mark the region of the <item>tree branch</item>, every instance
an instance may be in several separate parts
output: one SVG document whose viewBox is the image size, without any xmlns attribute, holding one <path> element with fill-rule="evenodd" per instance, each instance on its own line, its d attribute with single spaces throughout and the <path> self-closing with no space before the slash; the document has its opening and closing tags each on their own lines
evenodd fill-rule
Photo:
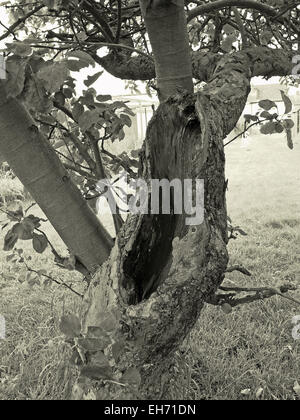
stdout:
<svg viewBox="0 0 300 420">
<path fill-rule="evenodd" d="M 117 0 L 118 6 L 118 18 L 117 29 L 115 39 L 115 43 L 118 44 L 120 39 L 121 30 L 122 20 L 122 5 L 121 0 Z"/>
<path fill-rule="evenodd" d="M 254 301 L 267 299 L 273 296 L 278 295 L 299 305 L 300 305 L 300 301 L 297 300 L 289 296 L 284 294 L 289 291 L 293 291 L 297 289 L 297 287 L 293 285 L 286 284 L 281 286 L 277 289 L 268 287 L 248 288 L 244 287 L 228 287 L 220 286 L 219 289 L 224 291 L 231 292 L 236 292 L 233 293 L 216 294 L 208 298 L 205 302 L 217 306 L 222 306 L 225 304 L 230 305 L 230 307 L 234 307 L 240 305 L 254 302 Z M 241 293 L 243 292 L 255 292 L 255 294 L 247 295 L 241 298 L 235 298 L 236 293 Z"/>
<path fill-rule="evenodd" d="M 23 23 L 29 18 L 33 15 L 40 10 L 46 6 L 43 4 L 36 7 L 31 11 L 21 18 L 19 18 L 14 24 L 13 23 L 1 37 L 0 35 L 0 41 L 4 39 L 13 33 L 14 30 Z"/>
<path fill-rule="evenodd" d="M 291 75 L 293 66 L 292 58 L 297 52 L 292 50 L 276 49 L 272 49 L 265 46 L 259 47 L 249 47 L 244 50 L 233 53 L 231 57 L 236 59 L 248 57 L 251 77 L 258 76 L 266 77 Z M 146 57 L 142 56 L 128 58 L 123 55 L 110 53 L 104 57 L 99 57 L 95 54 L 92 55 L 96 62 L 112 75 L 123 80 L 140 80 L 144 81 L 154 79 L 156 75 L 153 61 Z M 194 51 L 192 54 L 193 77 L 199 81 L 208 81 L 210 78 L 219 60 L 222 59 L 223 55 L 210 52 Z"/>
<path fill-rule="evenodd" d="M 235 271 L 238 271 L 245 275 L 250 276 L 251 276 L 251 274 L 248 270 L 243 267 L 238 265 L 233 265 L 235 266 L 228 267 L 225 272 L 228 273 Z"/>
<path fill-rule="evenodd" d="M 91 0 L 83 0 L 83 5 L 87 11 L 91 13 L 91 15 L 95 18 L 97 22 L 100 26 L 104 36 L 110 42 L 114 42 L 114 36 L 110 27 L 106 21 L 103 17 L 102 13 L 100 12 L 98 8 L 98 4 L 95 3 Z"/>
<path fill-rule="evenodd" d="M 277 16 L 277 10 L 272 7 L 260 2 L 253 0 L 217 0 L 194 8 L 189 11 L 187 18 L 188 22 L 197 16 L 227 7 L 236 6 L 240 8 L 249 8 L 257 10 L 264 14 L 268 16 Z"/>
<path fill-rule="evenodd" d="M 242 50 L 243 50 L 248 47 L 248 40 L 245 28 L 239 12 L 237 7 L 233 7 L 233 11 L 235 16 L 236 23 L 237 23 L 239 30 L 241 34 L 242 44 Z"/>
</svg>

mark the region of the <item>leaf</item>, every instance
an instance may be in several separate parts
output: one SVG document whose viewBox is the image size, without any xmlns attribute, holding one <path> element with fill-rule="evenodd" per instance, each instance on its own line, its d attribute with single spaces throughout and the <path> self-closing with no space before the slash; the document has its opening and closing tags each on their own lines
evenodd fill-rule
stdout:
<svg viewBox="0 0 300 420">
<path fill-rule="evenodd" d="M 281 123 L 277 122 L 275 124 L 275 131 L 278 133 L 282 133 L 284 130 L 284 128 Z"/>
<path fill-rule="evenodd" d="M 69 70 L 73 72 L 75 72 L 79 71 L 83 68 L 87 67 L 89 65 L 85 62 L 80 60 L 67 60 L 66 65 Z"/>
<path fill-rule="evenodd" d="M 77 36 L 78 40 L 83 42 L 83 41 L 87 40 L 89 36 L 87 35 L 85 31 L 81 31 L 77 33 Z"/>
<path fill-rule="evenodd" d="M 107 342 L 106 342 L 100 338 L 78 338 L 77 341 L 78 345 L 87 351 L 93 352 L 101 350 L 104 350 L 106 347 Z M 110 339 L 108 343 L 109 345 L 110 343 Z"/>
<path fill-rule="evenodd" d="M 274 133 L 275 131 L 275 129 L 276 123 L 270 121 L 264 124 L 260 127 L 260 132 L 265 135 Z"/>
<path fill-rule="evenodd" d="M 112 100 L 112 96 L 110 95 L 100 95 L 96 96 L 97 101 L 102 102 L 104 102 Z"/>
<path fill-rule="evenodd" d="M 263 31 L 260 37 L 261 39 L 261 41 L 263 45 L 267 45 L 270 41 L 272 39 L 273 35 L 271 31 L 266 30 L 264 31 Z"/>
<path fill-rule="evenodd" d="M 92 76 L 88 76 L 86 80 L 84 80 L 84 84 L 88 87 L 90 87 L 103 73 L 103 71 L 101 71 L 96 73 Z"/>
<path fill-rule="evenodd" d="M 84 109 L 83 105 L 78 102 L 76 102 L 73 107 L 72 109 L 72 113 L 75 120 L 78 121 L 80 116 L 83 114 L 84 110 Z"/>
<path fill-rule="evenodd" d="M 47 271 L 44 269 L 40 269 L 42 270 L 38 270 L 37 273 L 39 276 L 42 276 L 47 274 Z"/>
<path fill-rule="evenodd" d="M 227 52 L 230 52 L 232 49 L 232 45 L 236 40 L 237 39 L 235 35 L 228 35 L 221 43 L 221 48 Z"/>
<path fill-rule="evenodd" d="M 292 110 L 292 103 L 289 97 L 287 96 L 283 90 L 280 90 L 281 96 L 285 106 L 285 109 L 284 114 L 287 114 L 291 112 Z"/>
<path fill-rule="evenodd" d="M 47 247 L 48 243 L 48 242 L 45 236 L 39 234 L 33 233 L 33 237 L 32 244 L 35 251 L 39 253 L 43 253 Z"/>
<path fill-rule="evenodd" d="M 273 118 L 273 114 L 271 114 L 267 111 L 262 111 L 260 115 L 261 117 L 267 119 L 271 119 Z"/>
<path fill-rule="evenodd" d="M 27 282 L 29 286 L 39 285 L 41 284 L 38 276 L 33 277 L 35 278 L 29 278 Z"/>
<path fill-rule="evenodd" d="M 18 238 L 17 234 L 13 231 L 13 228 L 6 233 L 4 240 L 4 244 L 3 249 L 4 251 L 8 251 L 13 249 L 18 239 Z"/>
<path fill-rule="evenodd" d="M 248 122 L 248 125 L 251 121 L 252 117 L 252 115 L 248 114 L 244 114 L 243 116 L 247 124 Z"/>
<path fill-rule="evenodd" d="M 235 227 L 234 230 L 241 234 L 243 236 L 247 236 L 247 234 L 244 230 L 239 227 Z"/>
<path fill-rule="evenodd" d="M 127 127 L 131 127 L 132 123 L 132 122 L 129 116 L 125 114 L 120 114 L 120 118 L 123 124 L 129 126 Z"/>
<path fill-rule="evenodd" d="M 43 0 L 43 3 L 51 10 L 58 10 L 59 8 L 60 2 L 57 0 Z"/>
<path fill-rule="evenodd" d="M 290 119 L 284 119 L 282 122 L 282 123 L 286 129 L 290 129 L 294 127 L 294 121 Z"/>
<path fill-rule="evenodd" d="M 31 224 L 35 228 L 39 228 L 40 226 L 40 222 L 43 221 L 47 221 L 44 219 L 42 219 L 38 217 L 33 215 L 34 214 L 31 214 L 24 218 L 23 222 L 25 221 Z"/>
<path fill-rule="evenodd" d="M 127 383 L 130 385 L 137 387 L 139 387 L 141 383 L 141 376 L 137 368 L 135 367 L 131 367 L 123 374 L 122 379 L 121 377 L 123 383 Z"/>
<path fill-rule="evenodd" d="M 83 51 L 79 51 L 79 50 L 77 51 L 69 52 L 68 55 L 68 57 L 74 57 L 78 59 L 83 62 L 85 62 L 86 65 L 92 65 L 93 67 L 95 66 L 95 62 L 93 58 L 87 53 Z"/>
<path fill-rule="evenodd" d="M 221 306 L 222 311 L 226 314 L 230 314 L 232 312 L 232 308 L 230 304 L 228 303 L 223 303 Z"/>
<path fill-rule="evenodd" d="M 138 159 L 141 151 L 141 149 L 134 149 L 136 150 L 131 150 L 131 154 L 132 158 L 134 158 Z"/>
<path fill-rule="evenodd" d="M 19 210 L 12 211 L 14 210 L 9 211 L 9 213 L 7 215 L 9 220 L 14 221 L 19 221 L 21 217 L 22 219 L 23 214 L 23 210 L 21 206 L 17 209 Z"/>
<path fill-rule="evenodd" d="M 97 110 L 88 110 L 81 114 L 79 118 L 78 123 L 82 131 L 84 132 L 86 131 L 99 120 L 99 111 Z"/>
<path fill-rule="evenodd" d="M 15 97 L 21 94 L 24 88 L 25 78 L 25 69 L 27 64 L 27 60 L 23 58 L 15 56 L 7 58 L 6 62 L 7 80 L 5 83 L 5 89 L 8 97 Z"/>
<path fill-rule="evenodd" d="M 27 240 L 32 239 L 34 227 L 25 221 L 23 219 L 23 221 L 14 225 L 13 228 L 14 233 L 18 236 L 18 239 L 25 240 Z"/>
<path fill-rule="evenodd" d="M 14 54 L 23 58 L 24 57 L 30 56 L 32 53 L 32 49 L 30 46 L 23 42 L 17 42 L 19 41 L 11 43 L 6 43 L 7 48 L 14 53 Z"/>
<path fill-rule="evenodd" d="M 70 338 L 74 338 L 79 336 L 81 331 L 81 324 L 79 319 L 76 315 L 72 314 L 67 314 L 69 315 L 64 315 L 61 319 L 59 327 L 61 332 Z"/>
<path fill-rule="evenodd" d="M 116 319 L 114 315 L 111 312 L 107 314 L 107 315 L 101 322 L 101 326 L 105 332 L 111 332 L 115 331 L 119 324 L 118 320 Z"/>
<path fill-rule="evenodd" d="M 76 260 L 76 259 L 74 255 L 70 255 L 70 256 L 63 259 L 63 261 L 62 266 L 66 269 L 70 270 L 71 271 L 75 270 Z"/>
<path fill-rule="evenodd" d="M 61 91 L 59 91 L 55 93 L 54 98 L 54 102 L 57 102 L 60 106 L 64 106 L 66 97 L 65 96 L 63 92 Z"/>
<path fill-rule="evenodd" d="M 276 107 L 276 104 L 272 101 L 268 99 L 263 100 L 259 101 L 258 105 L 265 110 L 268 111 L 273 107 Z"/>
<path fill-rule="evenodd" d="M 63 93 L 65 97 L 66 98 L 71 99 L 74 93 L 74 90 L 70 88 L 65 88 L 63 89 Z"/>
<path fill-rule="evenodd" d="M 54 93 L 58 91 L 66 79 L 69 75 L 69 71 L 66 65 L 66 63 L 62 62 L 54 62 L 48 61 L 37 73 L 38 78 L 43 81 L 46 90 L 51 93 Z"/>
<path fill-rule="evenodd" d="M 108 358 L 106 357 L 102 351 L 97 351 L 95 354 L 91 355 L 91 364 L 100 367 L 110 367 Z"/>
<path fill-rule="evenodd" d="M 33 75 L 26 84 L 26 88 L 22 95 L 23 100 L 27 108 L 36 112 L 46 113 L 51 111 L 53 105 L 51 100 L 49 98 L 44 85 L 43 81 L 34 76 Z"/>
<path fill-rule="evenodd" d="M 291 129 L 286 129 L 286 134 L 288 148 L 289 147 L 292 151 L 293 147 L 292 134 Z"/>
<path fill-rule="evenodd" d="M 225 34 L 229 34 L 234 33 L 234 29 L 231 25 L 227 24 L 225 24 L 222 29 L 223 29 L 223 30 Z"/>
<path fill-rule="evenodd" d="M 120 141 L 124 139 L 125 137 L 125 133 L 123 129 L 121 129 L 118 134 L 119 139 Z"/>
<path fill-rule="evenodd" d="M 115 360 L 117 364 L 121 355 L 124 351 L 124 342 L 116 342 L 112 345 L 111 349 L 114 360 Z"/>
<path fill-rule="evenodd" d="M 81 372 L 81 376 L 84 376 L 94 380 L 105 379 L 112 379 L 112 370 L 110 366 L 103 366 L 87 365 L 82 368 L 80 374 Z"/>
</svg>

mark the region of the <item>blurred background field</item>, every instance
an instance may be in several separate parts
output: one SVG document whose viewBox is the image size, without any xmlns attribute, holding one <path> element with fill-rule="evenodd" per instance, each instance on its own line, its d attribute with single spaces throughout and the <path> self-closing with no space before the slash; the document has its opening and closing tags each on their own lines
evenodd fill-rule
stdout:
<svg viewBox="0 0 300 420">
<path fill-rule="evenodd" d="M 235 308 L 228 316 L 218 308 L 206 306 L 196 326 L 177 354 L 177 374 L 170 390 L 170 396 L 179 399 L 298 399 L 295 384 L 300 383 L 300 341 L 292 338 L 292 317 L 300 313 L 300 307 L 280 297 Z M 237 273 L 228 274 L 227 278 L 238 286 L 275 286 L 289 282 L 300 283 L 300 139 L 294 139 L 294 150 L 288 149 L 283 135 L 277 136 L 255 136 L 236 141 L 226 147 L 226 175 L 229 180 L 227 198 L 229 215 L 234 225 L 239 225 L 247 234 L 229 242 L 230 265 L 239 264 L 251 271 L 253 277 L 247 277 Z M 26 268 L 23 264 L 16 270 L 11 261 L 5 261 L 8 253 L 0 250 L 0 312 L 6 319 L 6 340 L 0 340 L 0 399 L 69 399 L 74 371 L 68 362 L 71 353 L 58 328 L 60 318 L 63 313 L 76 311 L 81 299 L 62 287 L 54 284 L 29 286 L 25 280 Z M 79 275 L 72 271 L 62 270 L 55 266 L 49 250 L 40 255 L 33 252 L 29 241 L 21 241 L 25 256 L 32 256 L 30 266 L 37 270 L 44 269 L 54 277 L 69 283 L 81 294 L 84 290 Z M 0 195 L 9 201 L 7 190 L 14 190 L 13 198 L 22 193 L 22 189 L 17 180 L 5 179 L 5 174 L 0 181 Z M 65 248 L 50 225 L 45 224 L 45 231 L 57 249 L 63 252 Z M 41 211 L 33 206 L 32 213 L 41 215 Z M 292 295 L 300 300 L 300 291 Z M 4 233 L 1 233 L 1 246 L 2 250 Z"/>
</svg>

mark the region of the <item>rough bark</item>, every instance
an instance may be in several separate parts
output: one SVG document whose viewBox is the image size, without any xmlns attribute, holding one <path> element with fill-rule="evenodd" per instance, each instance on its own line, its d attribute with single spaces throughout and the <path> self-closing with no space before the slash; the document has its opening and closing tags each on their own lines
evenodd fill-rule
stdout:
<svg viewBox="0 0 300 420">
<path fill-rule="evenodd" d="M 274 76 L 284 76 L 292 74 L 292 69 L 294 65 L 291 58 L 297 53 L 293 50 L 288 51 L 281 49 L 271 49 L 262 45 L 261 47 L 250 47 L 242 51 L 231 54 L 236 57 L 249 58 L 252 72 L 252 76 L 262 76 L 268 78 Z M 144 56 L 133 56 L 129 57 L 124 55 L 119 55 L 113 52 L 104 57 L 95 57 L 96 60 L 110 73 L 116 77 L 123 79 L 138 80 L 150 80 L 156 77 L 154 61 Z M 195 79 L 199 81 L 208 81 L 222 55 L 217 53 L 197 51 L 192 53 L 192 74 Z"/>
<path fill-rule="evenodd" d="M 142 215 L 130 217 L 119 234 L 109 259 L 103 265 L 92 281 L 83 303 L 81 316 L 82 322 L 82 337 L 76 341 L 84 363 L 79 381 L 74 388 L 73 398 L 102 398 L 115 399 L 161 398 L 166 395 L 174 352 L 191 329 L 198 318 L 204 303 L 215 291 L 222 281 L 227 264 L 227 220 L 226 216 L 223 138 L 232 130 L 244 107 L 249 90 L 249 64 L 247 60 L 236 61 L 230 56 L 220 62 L 208 84 L 202 92 L 195 95 L 190 94 L 173 96 L 161 104 L 149 125 L 141 159 L 141 173 L 145 179 L 156 178 L 205 179 L 205 221 L 199 226 L 185 226 L 185 215 Z M 111 367 L 103 372 L 103 360 L 105 355 Z"/>
</svg>

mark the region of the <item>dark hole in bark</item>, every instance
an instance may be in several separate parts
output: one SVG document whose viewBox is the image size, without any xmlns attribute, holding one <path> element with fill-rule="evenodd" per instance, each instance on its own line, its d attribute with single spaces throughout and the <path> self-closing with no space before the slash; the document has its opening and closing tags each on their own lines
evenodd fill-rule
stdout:
<svg viewBox="0 0 300 420">
<path fill-rule="evenodd" d="M 134 293 L 129 298 L 128 304 L 135 304 L 147 298 L 156 290 L 160 283 L 161 274 L 168 263 L 172 250 L 172 243 L 178 219 L 178 216 L 173 214 L 174 210 L 173 197 L 172 189 L 171 188 L 170 207 L 170 214 L 162 214 L 161 203 L 161 191 L 160 194 L 160 213 L 155 215 L 152 214 L 144 215 L 141 229 L 140 229 L 135 245 L 126 258 L 123 265 L 123 270 L 125 275 L 125 279 L 130 279 L 133 281 Z"/>
</svg>

